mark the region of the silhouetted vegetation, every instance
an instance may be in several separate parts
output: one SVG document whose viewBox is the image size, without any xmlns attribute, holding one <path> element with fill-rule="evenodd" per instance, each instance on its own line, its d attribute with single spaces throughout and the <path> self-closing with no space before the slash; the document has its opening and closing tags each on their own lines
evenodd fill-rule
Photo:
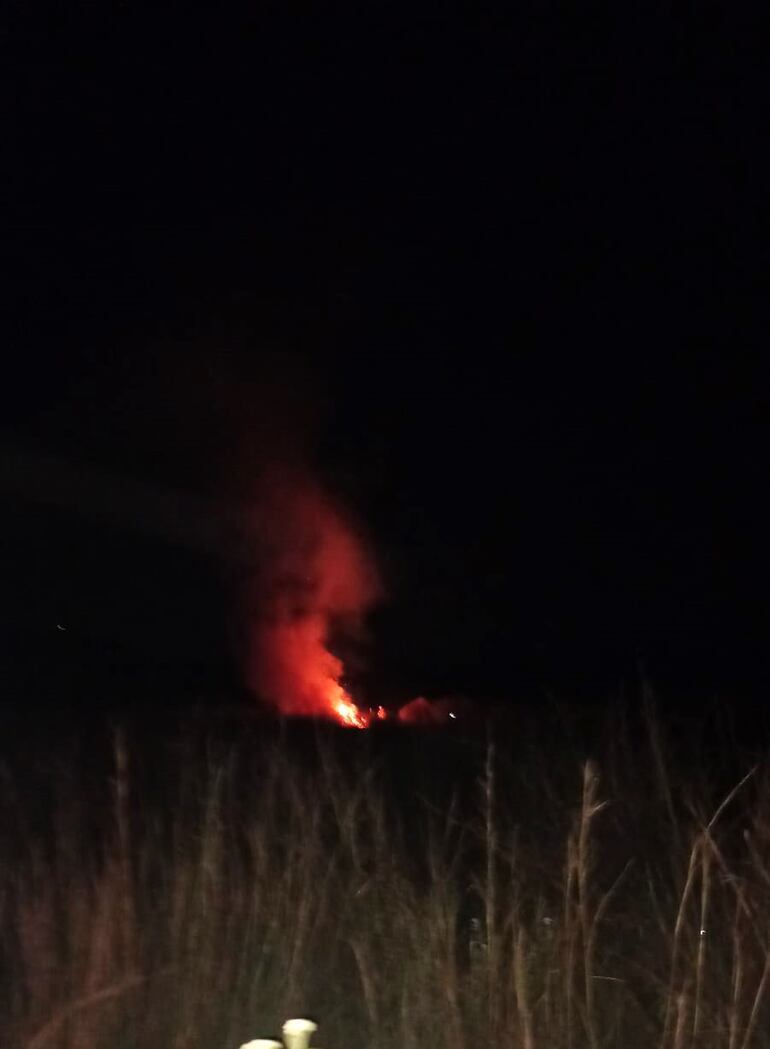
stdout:
<svg viewBox="0 0 770 1049">
<path fill-rule="evenodd" d="M 0 907 L 0 1044 L 20 1049 L 233 1049 L 249 1038 L 276 1032 L 287 1015 L 311 1015 L 320 1022 L 319 1043 L 330 1048 L 451 1049 L 485 1043 L 537 1049 L 770 1047 L 767 989 L 770 969 L 770 775 L 758 755 L 692 723 L 673 737 L 646 705 L 643 714 L 628 715 L 618 707 L 600 722 L 555 713 L 421 732 L 384 726 L 365 734 L 300 723 L 193 725 L 175 733 L 124 726 L 111 734 L 10 751 L 2 764 Z"/>
</svg>

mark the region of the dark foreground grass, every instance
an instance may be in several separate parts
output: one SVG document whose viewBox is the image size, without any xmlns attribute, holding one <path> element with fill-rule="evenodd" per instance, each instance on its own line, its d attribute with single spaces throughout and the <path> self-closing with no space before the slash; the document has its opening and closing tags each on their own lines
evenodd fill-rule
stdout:
<svg viewBox="0 0 770 1049">
<path fill-rule="evenodd" d="M 69 743 L 7 757 L 2 765 L 0 904 L 0 1045 L 16 1049 L 233 1049 L 248 1039 L 275 1033 L 289 1015 L 310 1015 L 320 1023 L 318 1042 L 329 1049 L 445 1049 L 488 1044 L 524 1049 L 770 1047 L 770 777 L 760 758 L 694 738 L 676 752 L 652 717 L 627 718 L 616 711 L 598 731 L 544 716 L 529 726 L 499 722 L 457 732 L 334 732 L 303 725 L 157 734 L 118 729 L 103 745 Z"/>
</svg>

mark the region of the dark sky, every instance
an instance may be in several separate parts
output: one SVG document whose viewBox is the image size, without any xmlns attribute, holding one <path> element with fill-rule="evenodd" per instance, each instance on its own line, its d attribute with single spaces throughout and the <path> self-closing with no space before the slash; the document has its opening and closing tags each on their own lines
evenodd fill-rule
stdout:
<svg viewBox="0 0 770 1049">
<path fill-rule="evenodd" d="M 364 524 L 381 560 L 389 597 L 371 619 L 365 689 L 372 694 L 454 691 L 496 697 L 551 687 L 585 693 L 632 680 L 640 664 L 675 689 L 762 691 L 767 683 L 766 338 L 767 213 L 766 110 L 754 26 L 722 4 L 647 5 L 637 14 L 609 5 L 491 5 L 461 21 L 439 5 L 364 4 L 313 14 L 286 4 L 234 4 L 216 16 L 176 4 L 9 4 L 3 242 L 2 509 L 4 703 L 104 691 L 227 690 L 239 679 L 232 655 L 232 574 L 198 530 L 166 528 L 163 505 L 177 490 L 219 508 L 240 491 L 252 465 L 298 453 Z M 120 485 L 135 484 L 136 508 L 127 509 Z"/>
</svg>

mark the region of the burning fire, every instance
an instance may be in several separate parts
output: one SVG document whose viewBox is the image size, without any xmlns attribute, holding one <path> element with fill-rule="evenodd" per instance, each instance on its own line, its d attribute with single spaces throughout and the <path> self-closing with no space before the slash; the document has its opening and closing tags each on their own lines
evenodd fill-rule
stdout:
<svg viewBox="0 0 770 1049">
<path fill-rule="evenodd" d="M 368 721 L 361 710 L 351 702 L 344 699 L 340 699 L 334 704 L 333 709 L 342 725 L 362 729 L 368 727 Z"/>
<path fill-rule="evenodd" d="M 315 484 L 295 478 L 272 486 L 268 498 L 271 529 L 264 537 L 264 561 L 254 596 L 257 612 L 250 639 L 249 680 L 255 690 L 285 715 L 330 718 L 350 727 L 363 728 L 386 713 L 361 710 L 342 683 L 344 668 L 342 660 L 329 648 L 333 637 L 356 637 L 364 614 L 380 593 L 376 568 L 356 530 Z"/>
<path fill-rule="evenodd" d="M 256 614 L 251 617 L 248 678 L 255 692 L 286 716 L 324 718 L 349 728 L 362 729 L 389 718 L 384 706 L 362 710 L 344 684 L 344 662 L 330 647 L 333 639 L 359 637 L 362 617 L 381 593 L 377 570 L 360 536 L 326 494 L 306 479 L 281 480 L 268 488 L 261 520 L 270 522 L 270 528 L 261 532 L 263 563 L 252 597 Z M 401 708 L 395 716 L 398 723 L 418 725 L 441 724 L 456 716 L 448 700 L 430 701 L 421 697 Z"/>
<path fill-rule="evenodd" d="M 387 720 L 387 713 L 384 707 L 378 706 L 375 710 L 363 711 L 343 691 L 343 698 L 338 699 L 333 705 L 333 709 L 339 722 L 344 726 L 362 729 L 368 728 L 376 720 Z"/>
</svg>

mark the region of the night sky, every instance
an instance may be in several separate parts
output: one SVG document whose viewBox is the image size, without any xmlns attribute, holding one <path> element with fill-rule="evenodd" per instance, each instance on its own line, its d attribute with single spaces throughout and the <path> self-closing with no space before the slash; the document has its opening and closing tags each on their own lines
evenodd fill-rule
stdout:
<svg viewBox="0 0 770 1049">
<path fill-rule="evenodd" d="M 215 16 L 172 4 L 83 3 L 10 5 L 5 18 L 12 90 L 5 94 L 3 377 L 0 428 L 2 705 L 221 701 L 239 695 L 237 583 L 247 566 L 229 551 L 215 521 L 251 496 L 250 478 L 273 463 L 300 462 L 359 524 L 379 562 L 386 594 L 357 643 L 351 671 L 362 696 L 395 703 L 418 693 L 528 702 L 553 689 L 565 698 L 609 695 L 647 675 L 670 697 L 763 697 L 767 684 L 767 338 L 768 206 L 762 61 L 753 26 L 723 5 L 657 5 L 619 15 L 616 5 L 492 5 L 465 21 L 434 4 L 404 12 L 381 2 L 313 14 L 292 5 L 234 4 Z"/>
</svg>

